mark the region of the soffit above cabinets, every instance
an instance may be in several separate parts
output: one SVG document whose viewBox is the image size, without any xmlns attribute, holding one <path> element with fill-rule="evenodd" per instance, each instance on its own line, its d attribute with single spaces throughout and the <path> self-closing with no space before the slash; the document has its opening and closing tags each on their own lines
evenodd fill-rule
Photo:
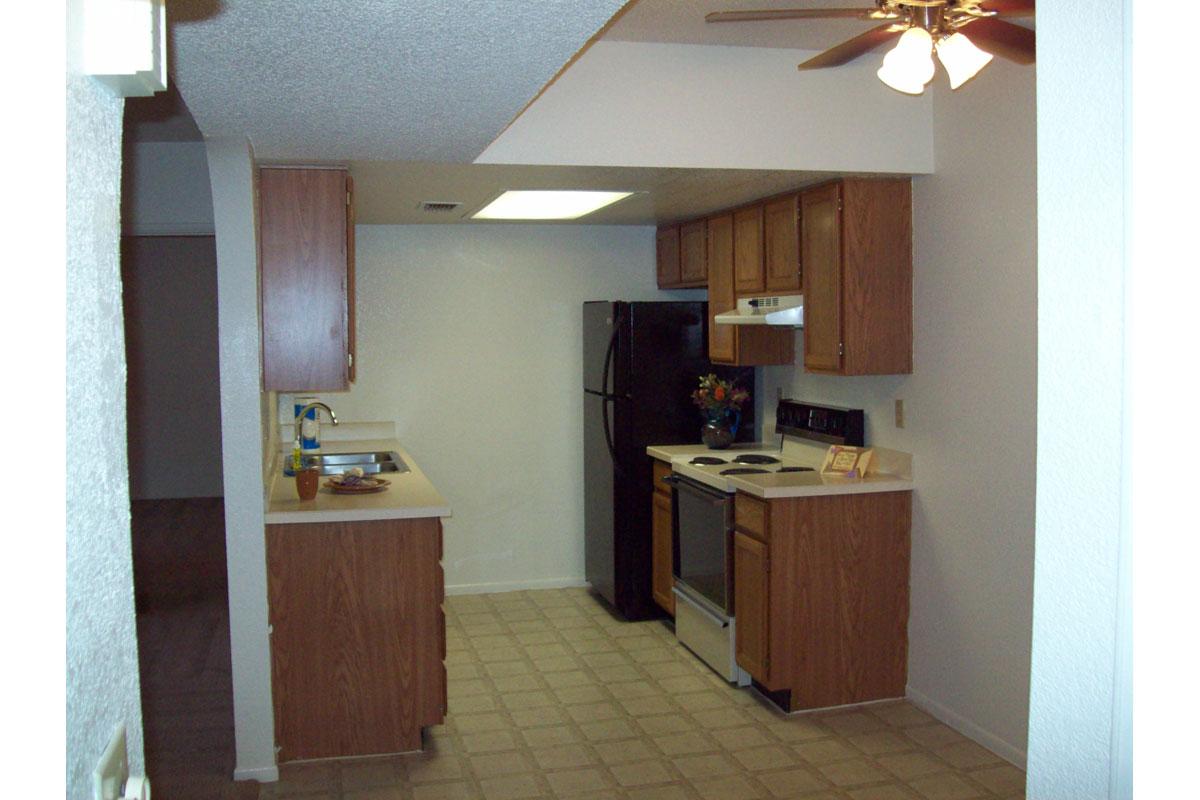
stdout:
<svg viewBox="0 0 1200 800">
<path fill-rule="evenodd" d="M 574 189 L 633 191 L 639 193 L 568 224 L 650 225 L 689 219 L 828 179 L 828 174 L 794 171 L 499 165 L 427 164 L 384 162 L 351 162 L 350 171 L 355 181 L 356 212 L 358 224 L 418 224 L 461 223 L 506 189 Z M 426 212 L 419 207 L 423 201 L 455 201 L 462 204 L 452 211 Z"/>
</svg>

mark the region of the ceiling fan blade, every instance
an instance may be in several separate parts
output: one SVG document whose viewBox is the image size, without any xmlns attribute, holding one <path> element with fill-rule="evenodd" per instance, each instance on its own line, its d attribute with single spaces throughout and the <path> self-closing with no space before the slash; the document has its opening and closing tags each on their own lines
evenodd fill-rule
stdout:
<svg viewBox="0 0 1200 800">
<path fill-rule="evenodd" d="M 1035 0 L 978 0 L 985 11 L 994 11 L 1004 16 L 1035 16 Z"/>
<path fill-rule="evenodd" d="M 889 23 L 874 28 L 841 43 L 798 65 L 798 69 L 804 70 L 838 66 L 849 62 L 877 48 L 904 30 Z"/>
<path fill-rule="evenodd" d="M 841 8 L 831 9 L 786 9 L 713 12 L 706 15 L 705 21 L 710 23 L 717 22 L 760 21 L 786 19 L 830 18 L 869 18 L 869 15 L 877 11 L 876 8 L 857 9 Z"/>
<path fill-rule="evenodd" d="M 1034 31 L 996 18 L 984 18 L 975 20 L 961 28 L 971 41 L 985 51 L 1019 64 L 1031 64 L 1035 62 L 1035 49 L 1036 35 Z"/>
</svg>

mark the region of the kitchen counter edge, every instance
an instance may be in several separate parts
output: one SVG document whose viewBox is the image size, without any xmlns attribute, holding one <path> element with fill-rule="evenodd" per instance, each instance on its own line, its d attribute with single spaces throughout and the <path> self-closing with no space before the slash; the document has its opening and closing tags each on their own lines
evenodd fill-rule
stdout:
<svg viewBox="0 0 1200 800">
<path fill-rule="evenodd" d="M 865 478 L 845 478 L 834 476 L 823 476 L 816 473 L 776 473 L 737 477 L 732 477 L 731 483 L 737 490 L 762 499 L 782 499 L 799 497 L 906 491 L 915 491 L 915 485 L 911 478 L 888 474 L 869 475 Z M 646 447 L 646 453 L 653 458 L 669 463 L 673 457 L 710 454 L 714 451 L 701 444 L 687 445 L 655 445 Z M 740 451 L 752 451 L 777 452 L 778 448 L 765 445 L 752 445 L 744 446 L 739 444 L 736 448 Z"/>
<path fill-rule="evenodd" d="M 296 495 L 293 477 L 284 475 L 278 463 L 275 467 L 264 523 L 270 524 L 343 522 L 440 517 L 451 517 L 452 510 L 405 449 L 394 439 L 379 440 L 354 440 L 327 442 L 320 451 L 325 454 L 372 451 L 395 451 L 411 470 L 406 473 L 387 473 L 383 475 L 391 484 L 385 492 L 360 495 L 337 495 L 324 488 L 325 476 L 321 478 L 322 487 L 313 501 L 300 501 Z"/>
</svg>

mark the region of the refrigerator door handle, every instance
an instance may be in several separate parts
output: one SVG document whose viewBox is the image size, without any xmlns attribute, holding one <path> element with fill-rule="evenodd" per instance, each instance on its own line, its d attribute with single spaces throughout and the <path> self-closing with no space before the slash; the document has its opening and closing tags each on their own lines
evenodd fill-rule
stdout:
<svg viewBox="0 0 1200 800">
<path fill-rule="evenodd" d="M 612 460 L 614 467 L 618 473 L 624 474 L 624 470 L 617 456 L 612 439 L 609 421 L 609 404 L 612 400 L 611 396 L 606 394 L 601 397 L 602 408 L 601 412 L 604 435 L 606 444 Z"/>
<path fill-rule="evenodd" d="M 614 314 L 612 325 L 612 331 L 606 351 L 602 373 L 601 392 L 606 398 L 614 394 L 609 391 L 609 376 L 615 349 L 620 329 L 620 313 L 618 309 Z"/>
</svg>

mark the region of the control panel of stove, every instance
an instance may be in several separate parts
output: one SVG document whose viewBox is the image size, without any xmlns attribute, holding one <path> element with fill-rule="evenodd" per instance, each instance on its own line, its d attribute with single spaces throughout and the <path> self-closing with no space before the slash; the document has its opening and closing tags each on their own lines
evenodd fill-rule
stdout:
<svg viewBox="0 0 1200 800">
<path fill-rule="evenodd" d="M 815 404 L 785 399 L 778 402 L 776 413 L 776 432 L 828 443 L 863 447 L 865 422 L 863 410 Z"/>
</svg>

